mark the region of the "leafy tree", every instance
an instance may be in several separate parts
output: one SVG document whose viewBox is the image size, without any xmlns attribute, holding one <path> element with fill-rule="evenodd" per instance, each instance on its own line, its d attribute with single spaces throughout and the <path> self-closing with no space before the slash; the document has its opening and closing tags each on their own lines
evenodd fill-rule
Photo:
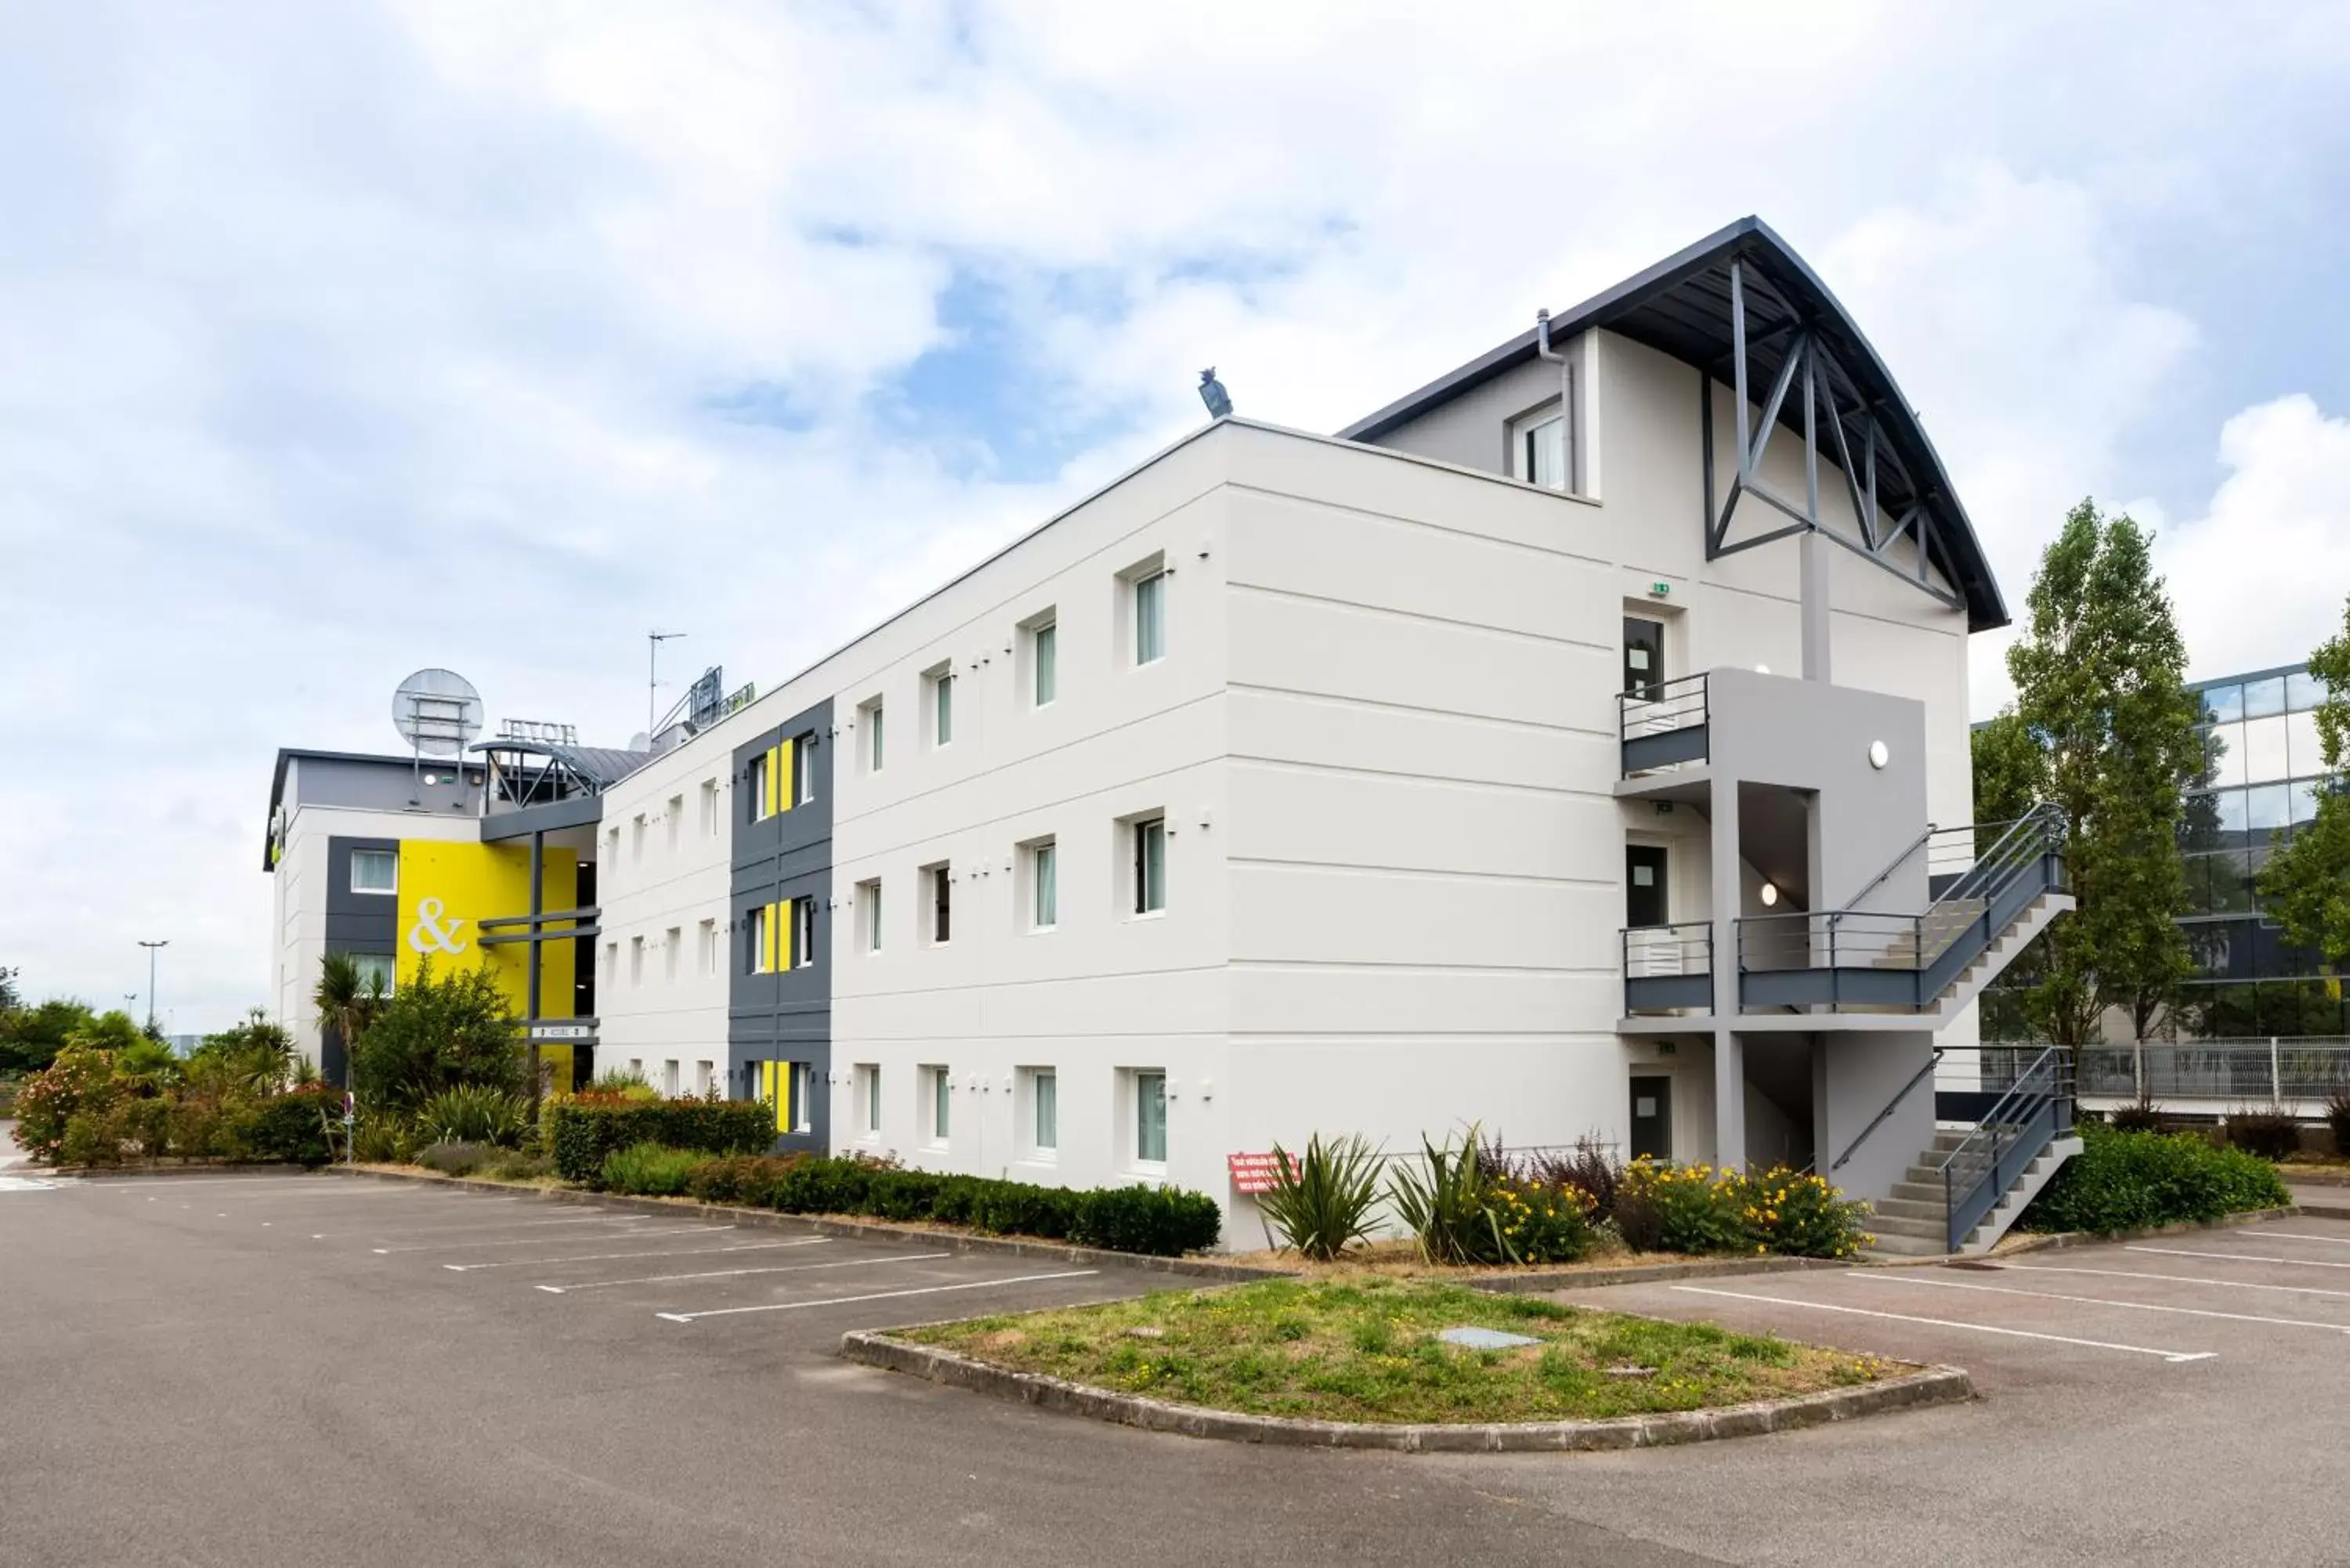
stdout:
<svg viewBox="0 0 2350 1568">
<path fill-rule="evenodd" d="M 504 995 L 494 978 L 482 969 L 462 969 L 436 977 L 428 960 L 414 981 L 393 993 L 351 1047 L 356 1092 L 369 1106 L 406 1111 L 446 1089 L 472 1085 L 519 1095 L 526 1086 L 525 1050 Z"/>
<path fill-rule="evenodd" d="M 345 952 L 328 952 L 322 960 L 319 978 L 314 989 L 313 1002 L 321 1031 L 331 1030 L 346 1047 L 345 1088 L 353 1085 L 350 1047 L 380 1012 L 390 997 L 380 971 L 363 978 L 354 957 Z"/>
<path fill-rule="evenodd" d="M 2184 687 L 2186 656 L 2164 582 L 2151 568 L 2151 535 L 2126 514 L 2106 517 L 2086 499 L 2071 511 L 2058 538 L 2047 547 L 2029 596 L 2026 629 L 2007 656 L 2018 694 L 2015 719 L 2040 753 L 2037 784 L 2064 815 L 2067 875 L 2078 907 L 2046 931 L 2025 1008 L 2051 1042 L 2072 1046 L 2095 1041 L 2106 1007 L 2126 1008 L 2142 1036 L 2176 996 L 2192 964 L 2176 919 L 2187 899 L 2178 837 L 2183 783 L 2202 765 L 2194 726 L 2198 707 Z M 2002 768 L 2029 762 L 2025 749 L 2009 733 L 1993 742 Z"/>
<path fill-rule="evenodd" d="M 4 1022 L 22 1009 L 23 1002 L 16 984 L 22 971 L 17 967 L 0 967 L 0 1022 Z"/>
<path fill-rule="evenodd" d="M 132 1044 L 116 1051 L 112 1066 L 117 1077 L 136 1085 L 148 1093 L 160 1093 L 180 1082 L 182 1067 L 182 1060 L 168 1045 L 143 1037 Z"/>
<path fill-rule="evenodd" d="M 1977 851 L 1986 850 L 2001 830 L 1997 825 L 2022 818 L 2043 797 L 2046 782 L 2046 753 L 2012 705 L 1970 732 L 1975 819 L 1979 824 Z M 1981 1023 L 1985 1042 L 2032 1040 L 2040 1031 L 2031 1004 L 2039 986 L 2042 944 L 2034 941 L 2017 956 L 1981 996 Z"/>
<path fill-rule="evenodd" d="M 55 999 L 0 1015 L 0 1072 L 39 1072 L 51 1064 L 71 1037 L 92 1027 L 98 1017 L 88 1006 L 77 1001 Z"/>
<path fill-rule="evenodd" d="M 2320 794 L 2314 822 L 2295 827 L 2290 846 L 2273 855 L 2260 882 L 2265 909 L 2294 944 L 2316 950 L 2330 967 L 2350 966 L 2350 601 L 2345 601 L 2343 630 L 2311 654 L 2310 668 L 2329 690 L 2315 713 L 2324 765 L 2332 777 Z"/>
</svg>

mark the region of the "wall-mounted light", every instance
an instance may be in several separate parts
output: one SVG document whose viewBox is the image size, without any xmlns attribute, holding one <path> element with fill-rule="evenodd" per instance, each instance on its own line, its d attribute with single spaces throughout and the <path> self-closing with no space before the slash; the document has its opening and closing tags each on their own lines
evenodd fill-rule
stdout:
<svg viewBox="0 0 2350 1568">
<path fill-rule="evenodd" d="M 1867 753 L 1869 763 L 1873 769 L 1881 770 L 1888 766 L 1890 755 L 1889 749 L 1885 742 L 1880 740 L 1870 742 Z"/>
<path fill-rule="evenodd" d="M 1759 663 L 1754 667 L 1755 673 L 1768 676 L 1771 672 L 1768 664 Z"/>
<path fill-rule="evenodd" d="M 1767 908 L 1775 906 L 1779 900 L 1779 892 L 1774 884 L 1766 881 L 1762 887 L 1760 893 L 1760 900 Z"/>
</svg>

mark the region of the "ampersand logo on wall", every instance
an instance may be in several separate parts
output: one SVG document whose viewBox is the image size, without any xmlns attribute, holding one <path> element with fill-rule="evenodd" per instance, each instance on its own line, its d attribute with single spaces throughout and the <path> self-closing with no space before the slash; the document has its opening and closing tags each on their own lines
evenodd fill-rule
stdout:
<svg viewBox="0 0 2350 1568">
<path fill-rule="evenodd" d="M 458 930 L 466 921 L 461 917 L 444 918 L 444 905 L 441 898 L 427 897 L 420 899 L 416 907 L 416 919 L 406 939 L 412 950 L 420 954 L 428 954 L 435 950 L 453 955 L 464 952 L 468 944 L 457 939 Z"/>
</svg>

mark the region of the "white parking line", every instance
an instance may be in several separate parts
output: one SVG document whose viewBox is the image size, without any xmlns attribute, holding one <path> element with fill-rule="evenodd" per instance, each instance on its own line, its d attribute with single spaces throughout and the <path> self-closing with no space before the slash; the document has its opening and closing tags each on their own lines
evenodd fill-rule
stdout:
<svg viewBox="0 0 2350 1568">
<path fill-rule="evenodd" d="M 2350 1246 L 2350 1238 L 2333 1236 L 2262 1231 L 2251 1233 L 2261 1240 L 2288 1240 Z"/>
<path fill-rule="evenodd" d="M 2132 1244 L 2126 1247 L 2126 1251 L 2154 1254 L 2180 1256 L 2201 1259 L 2276 1264 L 2297 1267 L 2313 1267 L 2350 1270 L 2350 1262 L 2334 1262 L 2319 1260 L 2284 1258 L 2231 1252 L 2199 1251 Z"/>
<path fill-rule="evenodd" d="M 2189 1353 L 2105 1342 L 1996 1326 L 1921 1317 L 1786 1298 L 1779 1298 L 1700 1287 L 1676 1285 L 1668 1287 L 1675 1292 L 1742 1300 L 1917 1324 L 2157 1356 L 2172 1364 L 2215 1358 L 2217 1352 Z"/>
<path fill-rule="evenodd" d="M 2064 1274 L 2083 1274 L 2200 1285 L 2343 1298 L 2350 1298 L 2350 1291 L 2312 1286 L 2225 1280 L 2081 1267 L 2003 1263 L 1995 1266 L 2007 1271 Z"/>
<path fill-rule="evenodd" d="M 751 1251 L 775 1250 L 816 1244 L 827 1239 L 822 1237 L 792 1241 L 746 1244 L 724 1247 L 647 1251 L 497 1261 L 475 1263 L 444 1263 L 442 1267 L 451 1272 L 473 1272 L 490 1269 L 546 1266 L 580 1262 L 687 1256 L 716 1256 Z M 709 1227 L 710 1231 L 732 1229 L 732 1227 Z"/>
<path fill-rule="evenodd" d="M 1880 1283 L 1905 1284 L 2006 1294 L 2051 1301 L 2277 1325 L 2311 1327 L 2350 1335 L 2350 1324 L 2345 1324 L 2100 1298 L 1969 1283 L 1906 1272 L 1898 1274 L 1856 1271 L 1846 1277 Z"/>
<path fill-rule="evenodd" d="M 378 1239 L 388 1239 L 408 1234 L 425 1235 L 460 1235 L 484 1231 L 614 1223 L 640 1223 L 651 1217 L 640 1215 L 597 1216 L 531 1221 L 491 1221 L 471 1225 L 401 1227 L 379 1235 Z"/>
<path fill-rule="evenodd" d="M 982 1288 L 1092 1276 L 1101 1271 L 1089 1269 L 1019 1276 L 810 1301 L 716 1309 L 688 1313 L 655 1313 L 656 1318 L 686 1324 L 702 1318 L 755 1313 L 799 1310 Z"/>
<path fill-rule="evenodd" d="M 527 1238 L 503 1239 L 442 1243 L 421 1243 L 391 1247 L 377 1247 L 369 1250 L 378 1256 L 433 1251 L 463 1250 L 488 1247 L 561 1243 L 567 1238 L 546 1238 L 535 1241 Z M 712 1226 L 689 1225 L 670 1230 L 632 1231 L 626 1238 L 630 1241 L 706 1231 L 728 1231 L 736 1229 L 731 1225 Z"/>
<path fill-rule="evenodd" d="M 865 1259 L 849 1259 L 813 1264 L 769 1266 L 651 1276 L 562 1285 L 537 1284 L 535 1288 L 543 1293 L 561 1294 L 590 1289 L 616 1286 L 833 1269 L 941 1259 L 954 1255 L 951 1251 Z"/>
</svg>

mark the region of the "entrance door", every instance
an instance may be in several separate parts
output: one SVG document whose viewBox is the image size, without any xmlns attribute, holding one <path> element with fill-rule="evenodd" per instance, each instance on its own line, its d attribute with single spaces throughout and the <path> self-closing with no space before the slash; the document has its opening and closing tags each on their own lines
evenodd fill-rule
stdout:
<svg viewBox="0 0 2350 1568">
<path fill-rule="evenodd" d="M 1629 1080 L 1631 1105 L 1629 1154 L 1632 1159 L 1646 1156 L 1660 1162 L 1671 1159 L 1671 1112 L 1670 1098 L 1671 1078 L 1664 1075 L 1635 1075 Z"/>
<path fill-rule="evenodd" d="M 1664 679 L 1663 644 L 1665 628 L 1660 621 L 1626 616 L 1623 625 L 1623 692 L 1640 697 L 1653 696 L 1654 688 Z"/>
<path fill-rule="evenodd" d="M 1667 895 L 1667 849 L 1661 845 L 1627 845 L 1627 888 L 1626 926 L 1635 929 L 1665 925 L 1670 920 Z"/>
</svg>

